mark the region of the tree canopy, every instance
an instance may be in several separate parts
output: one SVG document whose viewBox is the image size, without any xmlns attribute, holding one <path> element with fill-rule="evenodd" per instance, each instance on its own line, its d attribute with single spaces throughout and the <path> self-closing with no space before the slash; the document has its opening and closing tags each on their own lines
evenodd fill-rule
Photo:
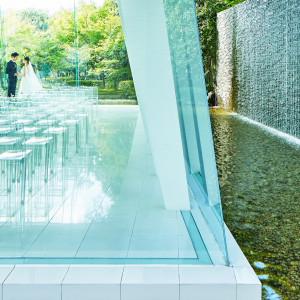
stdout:
<svg viewBox="0 0 300 300">
<path fill-rule="evenodd" d="M 76 9 L 76 14 L 71 10 L 64 9 L 52 16 L 43 11 L 30 9 L 19 12 L 9 11 L 5 17 L 5 24 L 6 42 L 1 43 L 6 51 L 6 60 L 8 60 L 11 52 L 18 51 L 21 57 L 28 56 L 32 58 L 33 65 L 40 71 L 42 77 L 60 81 L 64 81 L 68 84 L 74 84 L 76 72 L 75 61 L 78 56 L 78 67 L 80 78 L 84 84 L 98 81 L 97 85 L 101 84 L 104 87 L 118 89 L 118 82 L 132 80 L 132 78 L 117 5 L 115 0 L 106 0 L 101 8 L 90 0 L 80 2 Z"/>
</svg>

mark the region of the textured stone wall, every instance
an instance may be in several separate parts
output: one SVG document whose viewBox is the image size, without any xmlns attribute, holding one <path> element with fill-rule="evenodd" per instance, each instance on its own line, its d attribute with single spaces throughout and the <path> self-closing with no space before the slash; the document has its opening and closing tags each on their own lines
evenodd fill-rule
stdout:
<svg viewBox="0 0 300 300">
<path fill-rule="evenodd" d="M 235 111 L 254 120 L 300 138 L 300 0 L 249 0 L 218 14 L 218 27 L 219 39 L 218 54 L 217 91 L 219 104 L 225 108 Z"/>
</svg>

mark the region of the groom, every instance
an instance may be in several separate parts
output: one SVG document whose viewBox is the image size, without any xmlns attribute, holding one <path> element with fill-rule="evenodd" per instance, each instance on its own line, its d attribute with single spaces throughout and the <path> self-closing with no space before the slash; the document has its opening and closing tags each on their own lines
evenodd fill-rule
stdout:
<svg viewBox="0 0 300 300">
<path fill-rule="evenodd" d="M 15 97 L 17 82 L 18 78 L 16 77 L 20 75 L 21 74 L 17 73 L 17 66 L 16 62 L 18 59 L 19 55 L 17 52 L 13 52 L 11 55 L 11 60 L 7 63 L 6 70 L 6 74 L 8 74 L 8 78 L 7 83 L 8 81 L 8 86 L 7 97 Z"/>
</svg>

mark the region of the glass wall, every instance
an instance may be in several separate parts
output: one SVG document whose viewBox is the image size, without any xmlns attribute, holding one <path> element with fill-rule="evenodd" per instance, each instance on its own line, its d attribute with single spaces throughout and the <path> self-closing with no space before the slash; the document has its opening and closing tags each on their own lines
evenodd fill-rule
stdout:
<svg viewBox="0 0 300 300">
<path fill-rule="evenodd" d="M 165 11 L 173 75 L 178 111 L 185 162 L 187 180 L 191 192 L 192 212 L 194 205 L 198 206 L 210 227 L 219 246 L 227 260 L 227 253 L 223 219 L 213 145 L 204 75 L 197 24 L 195 13 L 194 1 L 190 0 L 164 0 Z"/>
</svg>

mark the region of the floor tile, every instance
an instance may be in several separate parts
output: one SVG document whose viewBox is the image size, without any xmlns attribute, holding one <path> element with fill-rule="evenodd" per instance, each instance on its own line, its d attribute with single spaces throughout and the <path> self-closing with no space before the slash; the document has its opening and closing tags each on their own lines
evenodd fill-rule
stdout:
<svg viewBox="0 0 300 300">
<path fill-rule="evenodd" d="M 261 299 L 262 290 L 261 283 L 258 278 L 253 269 L 249 266 L 250 267 L 233 267 L 233 268 L 237 283 L 237 299 L 240 300 L 244 300 Z"/>
<path fill-rule="evenodd" d="M 113 217 L 105 219 L 101 222 L 93 222 L 89 230 L 90 233 L 94 231 L 95 233 L 102 234 L 108 234 L 106 235 L 113 234 L 126 235 L 130 236 L 132 233 L 135 220 L 135 218 L 122 217 L 118 217 L 112 218 Z"/>
<path fill-rule="evenodd" d="M 177 229 L 178 235 L 190 236 L 189 235 L 189 234 L 184 221 L 181 215 L 181 214 L 177 216 Z"/>
<path fill-rule="evenodd" d="M 155 214 L 152 218 L 149 218 L 137 217 L 136 220 L 134 227 L 133 232 L 134 235 L 149 234 L 160 234 L 177 235 L 177 223 L 176 219 L 172 218 L 155 218 Z"/>
<path fill-rule="evenodd" d="M 22 257 L 34 241 L 39 234 L 45 227 L 45 225 L 31 224 L 22 225 L 18 224 L 6 223 L 0 230 L 0 257 Z"/>
<path fill-rule="evenodd" d="M 12 271 L 14 268 L 14 266 L 12 265 L 4 265 L 0 266 L 0 299 L 2 300 L 3 298 L 2 299 L 3 291 L 3 283 Z"/>
<path fill-rule="evenodd" d="M 88 229 L 89 224 L 49 224 L 46 228 L 28 250 L 26 253 L 26 257 L 74 257 Z"/>
<path fill-rule="evenodd" d="M 179 285 L 178 266 L 125 266 L 122 280 L 121 289 L 121 298 L 125 300 L 179 300 Z"/>
<path fill-rule="evenodd" d="M 89 300 L 96 300 L 100 299 L 113 300 L 120 300 L 120 290 L 121 280 L 123 273 L 124 266 L 120 265 L 121 266 L 71 266 L 63 282 L 62 289 L 62 295 L 63 299 L 82 300 L 82 299 Z"/>
<path fill-rule="evenodd" d="M 180 283 L 180 299 L 185 300 L 198 300 L 200 294 L 203 299 L 218 300 L 229 300 L 236 299 L 236 280 L 233 271 L 233 267 L 219 266 L 187 266 L 179 265 Z"/>
<path fill-rule="evenodd" d="M 197 254 L 196 253 L 190 237 L 182 236 L 178 236 L 179 257 L 180 258 L 197 258 Z"/>
<path fill-rule="evenodd" d="M 98 232 L 92 231 L 87 234 L 80 247 L 75 257 L 84 257 L 107 258 L 126 258 L 127 254 L 131 237 L 129 236 L 110 234 L 104 234 L 100 235 Z"/>
<path fill-rule="evenodd" d="M 64 277 L 68 270 L 68 266 L 25 266 L 16 266 L 15 268 L 8 277 L 5 281 L 3 285 L 3 298 L 7 300 L 61 300 L 61 284 Z"/>
<path fill-rule="evenodd" d="M 177 236 L 175 235 L 151 234 L 147 235 L 133 235 L 130 244 L 128 255 L 129 258 L 178 258 L 178 243 Z"/>
<path fill-rule="evenodd" d="M 157 204 L 150 201 L 152 200 L 148 201 L 147 206 L 142 204 L 141 205 L 138 210 L 137 214 L 137 218 L 145 218 L 143 219 L 150 218 L 177 218 L 177 216 L 176 211 L 168 210 L 165 209 L 163 202 Z"/>
</svg>

